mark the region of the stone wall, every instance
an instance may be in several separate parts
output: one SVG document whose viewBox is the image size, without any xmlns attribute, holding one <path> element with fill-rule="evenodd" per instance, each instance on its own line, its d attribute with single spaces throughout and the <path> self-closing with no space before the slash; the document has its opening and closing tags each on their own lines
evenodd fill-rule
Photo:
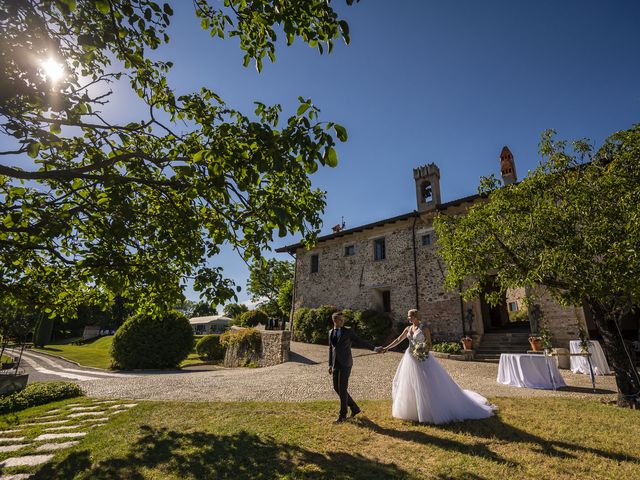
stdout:
<svg viewBox="0 0 640 480">
<path fill-rule="evenodd" d="M 325 241 L 309 252 L 302 248 L 297 250 L 295 308 L 306 307 L 314 308 L 323 305 L 333 305 L 340 309 L 379 310 L 383 308 L 382 292 L 390 291 L 390 315 L 395 322 L 406 324 L 407 309 L 416 308 L 416 288 L 413 258 L 413 234 L 412 230 L 414 219 L 410 219 L 369 229 Z M 462 322 L 460 296 L 456 293 L 444 292 L 442 287 L 445 271 L 444 264 L 436 253 L 434 233 L 431 224 L 432 214 L 423 214 L 417 221 L 415 239 L 419 309 L 423 319 L 431 329 L 434 337 L 439 340 L 458 339 L 462 333 Z M 385 260 L 374 260 L 375 239 L 385 238 L 386 256 Z M 319 272 L 311 272 L 311 255 L 319 255 Z M 345 257 L 345 246 L 355 246 L 355 255 Z M 423 235 L 431 235 L 431 245 L 423 245 Z"/>
<path fill-rule="evenodd" d="M 541 287 L 537 287 L 532 290 L 534 297 L 534 303 L 539 304 L 543 315 L 543 322 L 546 322 L 551 334 L 551 340 L 554 347 L 559 348 L 569 348 L 569 341 L 579 339 L 578 326 L 580 323 L 586 331 L 586 323 L 583 308 L 574 306 L 563 306 L 557 303 L 551 296 L 547 290 Z"/>
<path fill-rule="evenodd" d="M 286 362 L 289 360 L 291 333 L 290 331 L 265 330 L 260 332 L 261 334 L 261 350 L 259 362 L 260 366 L 271 366 Z"/>
<path fill-rule="evenodd" d="M 225 352 L 224 365 L 231 368 L 236 367 L 245 366 L 247 361 L 257 364 L 262 367 L 275 365 L 289 361 L 291 331 L 273 331 L 259 330 L 261 337 L 261 346 L 259 354 L 256 352 L 249 352 L 235 345 L 230 346 Z"/>
</svg>

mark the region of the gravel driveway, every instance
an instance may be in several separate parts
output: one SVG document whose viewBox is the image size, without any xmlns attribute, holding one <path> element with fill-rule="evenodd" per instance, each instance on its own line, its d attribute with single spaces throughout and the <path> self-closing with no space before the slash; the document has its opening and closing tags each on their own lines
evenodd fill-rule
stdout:
<svg viewBox="0 0 640 480">
<path fill-rule="evenodd" d="M 336 400 L 327 367 L 328 347 L 292 342 L 291 361 L 277 366 L 253 369 L 247 368 L 228 369 L 218 368 L 211 370 L 192 371 L 123 376 L 80 382 L 89 396 L 158 400 L 211 401 L 239 401 L 243 400 L 278 401 Z M 561 391 L 536 390 L 506 386 L 496 383 L 498 364 L 437 359 L 462 388 L 473 390 L 485 396 L 529 397 L 550 396 L 577 397 L 608 400 L 615 398 L 615 379 L 611 376 L 597 377 L 596 382 L 599 393 L 592 393 L 589 375 L 574 374 L 566 370 L 560 370 L 569 388 Z M 390 399 L 392 379 L 402 354 L 398 353 L 375 354 L 365 350 L 353 349 L 354 363 L 350 383 L 350 394 L 357 399 Z"/>
</svg>

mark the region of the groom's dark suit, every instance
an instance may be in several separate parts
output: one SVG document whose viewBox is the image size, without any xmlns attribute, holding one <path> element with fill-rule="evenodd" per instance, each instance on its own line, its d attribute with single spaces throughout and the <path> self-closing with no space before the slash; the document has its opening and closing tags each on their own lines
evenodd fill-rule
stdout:
<svg viewBox="0 0 640 480">
<path fill-rule="evenodd" d="M 352 343 L 360 344 L 371 350 L 375 350 L 374 345 L 369 342 L 358 337 L 352 329 L 347 327 L 342 327 L 338 329 L 334 328 L 329 332 L 329 366 L 333 371 L 333 382 L 334 388 L 340 398 L 340 410 L 339 419 L 345 419 L 347 412 L 347 405 L 351 410 L 353 414 L 360 411 L 357 405 L 348 393 L 348 382 L 353 362 L 351 350 Z"/>
</svg>

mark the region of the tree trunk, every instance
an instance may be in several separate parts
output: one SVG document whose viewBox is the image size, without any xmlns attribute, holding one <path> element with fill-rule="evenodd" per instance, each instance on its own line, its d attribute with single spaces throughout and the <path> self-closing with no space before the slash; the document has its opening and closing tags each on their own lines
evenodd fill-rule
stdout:
<svg viewBox="0 0 640 480">
<path fill-rule="evenodd" d="M 615 374 L 616 382 L 618 389 L 618 396 L 617 405 L 623 407 L 640 408 L 640 382 L 638 373 L 627 353 L 622 339 L 618 332 L 618 328 L 616 324 L 617 318 L 610 310 L 598 302 L 587 301 L 587 303 L 593 314 L 593 319 L 603 339 L 603 347 L 609 363 Z"/>
</svg>

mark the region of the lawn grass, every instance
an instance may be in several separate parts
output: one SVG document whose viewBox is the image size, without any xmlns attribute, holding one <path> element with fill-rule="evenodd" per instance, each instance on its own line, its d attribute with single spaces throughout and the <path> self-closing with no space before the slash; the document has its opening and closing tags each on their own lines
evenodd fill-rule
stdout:
<svg viewBox="0 0 640 480">
<path fill-rule="evenodd" d="M 8 356 L 4 355 L 3 354 L 0 358 L 0 362 L 3 363 L 8 363 L 12 362 L 12 358 Z"/>
<path fill-rule="evenodd" d="M 39 351 L 61 357 L 78 363 L 85 366 L 107 369 L 111 367 L 112 360 L 109 353 L 114 336 L 104 336 L 92 341 L 88 341 L 80 345 L 74 345 L 70 343 L 78 339 L 72 339 L 61 342 L 48 345 L 43 348 L 33 348 L 34 351 Z M 185 366 L 199 364 L 204 362 L 193 350 L 180 366 Z"/>
<path fill-rule="evenodd" d="M 640 472 L 640 453 L 637 447 L 640 412 L 621 409 L 592 401 L 556 398 L 516 399 L 496 398 L 500 413 L 491 419 L 458 423 L 444 426 L 427 426 L 391 419 L 389 401 L 362 401 L 363 415 L 339 425 L 332 424 L 338 402 L 263 403 L 251 402 L 228 403 L 142 402 L 130 411 L 117 416 L 105 426 L 90 432 L 76 447 L 57 453 L 51 463 L 40 468 L 33 478 L 38 479 L 226 479 L 411 479 L 524 479 L 595 478 L 638 479 Z"/>
<path fill-rule="evenodd" d="M 72 345 L 70 340 L 63 342 L 51 344 L 41 348 L 33 348 L 34 351 L 39 351 L 61 357 L 78 363 L 84 366 L 100 368 L 106 369 L 110 368 L 112 361 L 110 355 L 110 350 L 113 339 L 113 336 L 104 336 L 94 340 L 88 341 L 80 345 Z"/>
</svg>

